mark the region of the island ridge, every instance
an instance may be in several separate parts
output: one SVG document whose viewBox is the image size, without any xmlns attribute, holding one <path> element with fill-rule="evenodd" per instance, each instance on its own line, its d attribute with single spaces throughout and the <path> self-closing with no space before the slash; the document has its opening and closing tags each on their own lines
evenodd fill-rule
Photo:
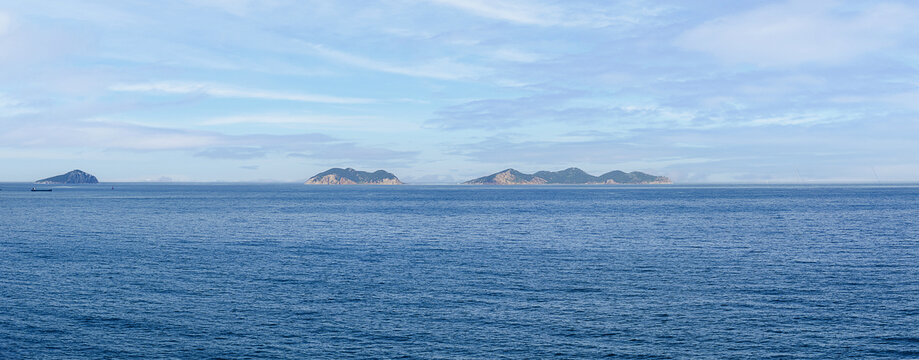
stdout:
<svg viewBox="0 0 919 360">
<path fill-rule="evenodd" d="M 572 167 L 564 170 L 554 172 L 550 171 L 540 171 L 533 174 L 526 174 L 513 169 L 507 169 L 497 173 L 464 182 L 463 184 L 474 185 L 529 185 L 552 184 L 601 184 L 605 185 L 624 184 L 673 184 L 669 178 L 662 176 L 657 176 L 635 171 L 628 173 L 617 170 L 609 172 L 599 176 L 593 176 L 580 169 Z"/>
<path fill-rule="evenodd" d="M 316 175 L 308 179 L 305 183 L 307 185 L 359 185 L 363 184 L 368 185 L 402 185 L 403 183 L 393 174 L 383 170 L 378 170 L 372 173 L 363 171 L 359 171 L 352 168 L 340 169 L 342 168 L 333 168 Z"/>
</svg>

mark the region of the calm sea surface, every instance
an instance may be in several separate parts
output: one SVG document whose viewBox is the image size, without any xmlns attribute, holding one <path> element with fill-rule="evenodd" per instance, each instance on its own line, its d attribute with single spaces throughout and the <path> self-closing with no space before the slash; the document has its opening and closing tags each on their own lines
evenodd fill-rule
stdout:
<svg viewBox="0 0 919 360">
<path fill-rule="evenodd" d="M 833 358 L 919 358 L 919 186 L 493 187 L 312 187 L 300 185 L 114 185 L 55 187 L 51 193 L 31 193 L 31 184 L 0 184 L 0 358 L 119 358 L 142 357 L 213 358 Z"/>
</svg>

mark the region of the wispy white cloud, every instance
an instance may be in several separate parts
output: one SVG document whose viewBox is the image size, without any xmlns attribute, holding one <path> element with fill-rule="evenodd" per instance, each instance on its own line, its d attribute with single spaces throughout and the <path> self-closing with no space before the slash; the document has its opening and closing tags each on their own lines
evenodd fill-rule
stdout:
<svg viewBox="0 0 919 360">
<path fill-rule="evenodd" d="M 147 39 L 150 48 L 156 48 L 158 51 L 129 51 L 121 48 L 100 53 L 101 56 L 111 61 L 117 61 L 136 64 L 146 64 L 150 66 L 164 66 L 178 68 L 194 68 L 212 70 L 242 72 L 252 72 L 310 77 L 323 77 L 335 75 L 331 70 L 315 67 L 303 66 L 295 61 L 268 56 L 246 57 L 228 57 L 205 47 L 188 45 L 170 41 L 159 41 L 152 39 Z"/>
<path fill-rule="evenodd" d="M 419 152 L 395 150 L 350 142 L 317 133 L 303 133 L 283 135 L 258 134 L 230 135 L 218 132 L 147 126 L 111 121 L 96 120 L 92 121 L 74 121 L 63 123 L 21 123 L 6 129 L 0 135 L 0 148 L 71 149 L 113 150 L 145 152 L 184 151 L 198 157 L 217 159 L 249 159 L 265 157 L 272 154 L 320 159 L 324 161 L 362 161 L 395 162 L 413 160 Z"/>
<path fill-rule="evenodd" d="M 539 61 L 543 59 L 543 56 L 535 53 L 521 50 L 505 48 L 504 49 L 500 49 L 494 52 L 494 58 L 504 61 L 524 63 L 531 63 Z"/>
<path fill-rule="evenodd" d="M 19 106 L 22 103 L 18 101 L 8 97 L 8 96 L 2 93 L 0 93 L 0 108 L 3 108 Z"/>
<path fill-rule="evenodd" d="M 217 9 L 236 16 L 243 17 L 248 16 L 259 11 L 276 9 L 280 6 L 291 3 L 291 1 L 283 0 L 185 0 L 191 4 L 197 6 Z"/>
<path fill-rule="evenodd" d="M 12 22 L 10 15 L 4 12 L 0 12 L 0 36 L 4 35 L 8 32 Z"/>
<path fill-rule="evenodd" d="M 617 104 L 605 99 L 591 98 L 586 92 L 569 90 L 508 99 L 481 99 L 445 107 L 434 113 L 435 117 L 427 121 L 428 125 L 439 128 L 452 130 L 463 129 L 479 129 L 484 130 L 533 128 L 541 124 L 566 124 L 570 127 L 589 125 L 594 128 L 602 126 L 619 131 L 626 131 L 649 128 L 693 126 L 692 121 L 697 113 L 655 105 L 641 105 Z M 543 134 L 544 139 L 554 135 Z"/>
<path fill-rule="evenodd" d="M 228 125 L 244 124 L 249 125 L 275 125 L 286 128 L 308 128 L 314 130 L 343 130 L 351 132 L 395 133 L 419 130 L 419 125 L 409 121 L 396 121 L 375 116 L 357 115 L 296 114 L 286 113 L 266 113 L 262 114 L 254 114 L 218 117 L 204 120 L 197 124 L 204 126 L 222 127 Z"/>
<path fill-rule="evenodd" d="M 887 94 L 850 95 L 836 96 L 828 100 L 833 103 L 843 105 L 857 104 L 864 105 L 880 104 L 884 106 L 889 110 L 912 111 L 919 111 L 919 91 L 907 91 Z"/>
<path fill-rule="evenodd" d="M 888 3 L 874 5 L 855 13 L 847 13 L 838 1 L 818 0 L 796 0 L 764 6 L 744 13 L 725 16 L 702 24 L 682 34 L 676 41 L 677 45 L 686 49 L 708 53 L 727 62 L 747 63 L 766 66 L 785 66 L 806 63 L 842 63 L 866 54 L 894 46 L 900 42 L 909 29 L 919 27 L 919 10 L 904 5 Z"/>
<path fill-rule="evenodd" d="M 6 95 L 0 92 L 0 117 L 11 117 L 21 115 L 37 113 L 40 110 L 29 107 L 22 102 Z"/>
<path fill-rule="evenodd" d="M 454 153 L 481 164 L 503 164 L 499 166 L 519 166 L 523 169 L 537 170 L 568 167 L 569 166 L 582 166 L 586 171 L 597 170 L 604 172 L 614 170 L 613 165 L 628 162 L 643 162 L 647 160 L 668 157 L 668 150 L 661 146 L 649 146 L 623 141 L 619 139 L 601 139 L 585 141 L 544 141 L 540 140 L 522 141 L 513 141 L 505 137 L 495 136 L 476 143 L 458 145 Z M 638 169 L 620 169 L 629 171 Z"/>
<path fill-rule="evenodd" d="M 313 103 L 348 104 L 363 104 L 375 102 L 374 99 L 342 97 L 312 94 L 283 92 L 258 89 L 251 89 L 211 83 L 193 82 L 160 81 L 156 82 L 112 85 L 109 89 L 113 91 L 128 92 L 153 92 L 179 94 L 200 94 L 223 98 L 240 98 L 289 101 Z"/>
<path fill-rule="evenodd" d="M 53 148 L 84 147 L 109 149 L 144 150 L 169 150 L 194 148 L 218 145 L 222 142 L 220 134 L 203 132 L 139 126 L 127 124 L 92 121 L 80 121 L 64 123 L 44 123 L 40 122 L 25 124 L 7 129 L 0 137 L 0 146 Z"/>
<path fill-rule="evenodd" d="M 298 124 L 321 125 L 358 126 L 376 118 L 371 116 L 343 116 L 321 115 L 302 115 L 280 114 L 261 114 L 257 115 L 245 115 L 222 117 L 210 119 L 200 122 L 201 125 L 213 126 L 218 125 L 243 124 Z"/>
<path fill-rule="evenodd" d="M 267 149 L 260 147 L 230 146 L 228 147 L 216 147 L 206 148 L 194 154 L 195 156 L 216 159 L 252 159 L 265 157 L 268 153 Z"/>
<path fill-rule="evenodd" d="M 364 57 L 332 49 L 318 44 L 306 43 L 305 45 L 320 56 L 340 63 L 376 71 L 409 76 L 447 80 L 454 80 L 476 78 L 486 76 L 491 72 L 480 66 L 463 64 L 447 58 L 432 59 L 421 64 L 407 65 L 395 65 Z"/>
<path fill-rule="evenodd" d="M 438 35 L 437 33 L 430 31 L 406 28 L 402 27 L 386 27 L 379 30 L 383 33 L 403 38 L 411 39 L 416 40 L 428 40 Z"/>
<path fill-rule="evenodd" d="M 849 120 L 847 117 L 833 116 L 829 116 L 825 114 L 796 114 L 772 117 L 759 118 L 741 123 L 742 126 L 807 126 L 831 123 Z"/>
<path fill-rule="evenodd" d="M 478 16 L 519 24 L 541 26 L 594 27 L 604 27 L 617 24 L 628 24 L 640 22 L 642 18 L 659 13 L 662 9 L 640 6 L 634 7 L 624 1 L 614 5 L 606 3 L 599 5 L 585 5 L 572 2 L 553 3 L 551 4 L 538 1 L 498 0 L 432 0 L 433 2 L 465 11 Z"/>
<path fill-rule="evenodd" d="M 40 2 L 5 1 L 2 5 L 5 11 L 15 14 L 18 19 L 22 14 L 22 24 L 27 27 L 36 19 L 30 15 L 39 15 L 41 19 L 64 20 L 69 23 L 80 22 L 84 26 L 119 27 L 123 28 L 149 24 L 148 12 L 136 12 L 119 5 L 126 4 L 122 2 L 110 3 L 103 1 L 70 1 Z"/>
<path fill-rule="evenodd" d="M 464 10 L 480 16 L 522 24 L 536 25 L 545 26 L 556 25 L 559 21 L 557 13 L 551 7 L 543 5 L 529 4 L 520 3 L 513 1 L 498 1 L 460 0 L 433 0 L 434 2 Z"/>
<path fill-rule="evenodd" d="M 243 16 L 248 14 L 251 8 L 258 1 L 250 0 L 188 0 L 188 2 L 195 5 L 215 8 L 239 16 Z"/>
<path fill-rule="evenodd" d="M 53 63 L 69 56 L 82 53 L 92 46 L 82 36 L 75 31 L 63 31 L 54 27 L 41 28 L 37 27 L 18 16 L 14 17 L 9 13 L 0 12 L 0 77 L 5 77 L 31 73 L 43 73 L 42 69 L 47 69 L 48 63 Z"/>
<path fill-rule="evenodd" d="M 899 93 L 884 97 L 881 100 L 884 102 L 898 106 L 915 111 L 919 111 L 919 91 L 911 91 L 907 92 Z"/>
<path fill-rule="evenodd" d="M 557 93 L 506 99 L 482 99 L 454 105 L 437 111 L 434 118 L 428 120 L 426 124 L 433 127 L 451 130 L 471 129 L 486 130 L 516 130 L 535 129 L 541 126 L 564 126 L 574 129 L 586 128 L 623 135 L 658 129 L 690 129 L 712 131 L 721 129 L 763 127 L 809 127 L 817 125 L 855 121 L 864 117 L 861 112 L 828 109 L 794 108 L 778 109 L 768 112 L 758 109 L 753 111 L 736 107 L 705 109 L 649 103 L 630 104 L 625 102 L 616 103 L 605 99 L 597 99 L 578 92 L 568 92 Z M 560 141 L 572 136 L 570 132 L 551 135 L 545 132 L 539 137 L 544 140 L 555 139 Z M 904 103 L 910 100 L 909 93 L 897 99 Z M 574 137 L 580 137 L 585 133 L 575 133 Z"/>
</svg>

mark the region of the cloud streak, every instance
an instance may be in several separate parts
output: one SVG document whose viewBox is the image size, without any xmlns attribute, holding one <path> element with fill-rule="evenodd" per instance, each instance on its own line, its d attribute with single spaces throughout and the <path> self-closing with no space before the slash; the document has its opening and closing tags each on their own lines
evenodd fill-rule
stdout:
<svg viewBox="0 0 919 360">
<path fill-rule="evenodd" d="M 37 113 L 39 110 L 26 106 L 23 102 L 9 97 L 2 93 L 0 93 L 0 118 L 5 117 L 12 117 L 22 115 Z"/>
<path fill-rule="evenodd" d="M 465 11 L 478 16 L 517 24 L 547 27 L 552 26 L 577 27 L 603 27 L 618 24 L 629 24 L 639 22 L 642 17 L 657 13 L 658 9 L 625 9 L 619 3 L 615 6 L 604 2 L 602 6 L 579 4 L 572 1 L 563 3 L 566 5 L 549 4 L 537 1 L 499 0 L 431 0 L 435 3 Z"/>
<path fill-rule="evenodd" d="M 119 92 L 133 92 L 179 94 L 195 94 L 221 98 L 234 98 L 288 101 L 311 103 L 346 104 L 365 104 L 377 102 L 374 99 L 343 97 L 301 93 L 296 93 L 244 88 L 226 85 L 201 82 L 159 81 L 155 82 L 128 84 L 118 84 L 111 86 L 108 90 Z"/>
<path fill-rule="evenodd" d="M 369 159 L 396 161 L 409 161 L 418 155 L 417 151 L 399 151 L 359 144 L 316 133 L 309 133 L 282 135 L 257 134 L 231 135 L 215 132 L 153 127 L 114 122 L 88 121 L 75 121 L 64 123 L 22 123 L 0 134 L 0 147 L 25 148 L 89 149 L 143 152 L 170 151 L 187 151 L 197 157 L 213 159 L 253 159 L 273 155 L 295 154 L 325 161 L 365 161 Z"/>
<path fill-rule="evenodd" d="M 406 66 L 402 65 L 395 65 L 329 48 L 323 45 L 307 43 L 305 45 L 316 54 L 320 56 L 338 63 L 349 65 L 370 70 L 413 77 L 429 78 L 441 80 L 455 80 L 477 78 L 487 75 L 490 71 L 483 67 L 463 64 L 448 58 L 441 58 L 429 60 L 423 63 Z"/>
<path fill-rule="evenodd" d="M 11 25 L 12 21 L 11 17 L 6 13 L 4 12 L 0 12 L 0 36 L 4 35 L 8 32 Z"/>
<path fill-rule="evenodd" d="M 370 116 L 344 116 L 322 115 L 309 114 L 303 115 L 281 114 L 261 114 L 259 115 L 243 115 L 223 117 L 210 119 L 200 122 L 201 125 L 212 126 L 216 126 L 238 124 L 297 124 L 320 125 L 353 126 L 359 126 L 365 124 L 366 121 L 378 119 L 376 117 Z"/>
<path fill-rule="evenodd" d="M 677 38 L 676 44 L 685 49 L 710 54 L 726 62 L 754 64 L 764 66 L 789 66 L 812 63 L 825 64 L 837 64 L 896 45 L 907 35 L 907 29 L 919 27 L 919 10 L 896 4 L 877 4 L 854 14 L 845 14 L 838 1 L 825 1 L 797 0 L 766 6 L 742 13 L 723 17 L 706 22 L 685 32 Z"/>
</svg>

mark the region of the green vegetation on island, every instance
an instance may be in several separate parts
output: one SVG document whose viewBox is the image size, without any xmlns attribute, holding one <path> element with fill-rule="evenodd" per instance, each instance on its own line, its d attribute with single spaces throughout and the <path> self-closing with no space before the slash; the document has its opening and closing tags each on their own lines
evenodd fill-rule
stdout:
<svg viewBox="0 0 919 360">
<path fill-rule="evenodd" d="M 363 171 L 359 171 L 352 168 L 340 169 L 342 168 L 333 168 L 316 175 L 307 180 L 304 184 L 311 185 L 358 185 L 362 184 L 383 185 L 399 185 L 403 184 L 395 175 L 383 170 L 378 170 L 372 173 Z"/>
<path fill-rule="evenodd" d="M 533 174 L 526 174 L 513 169 L 509 169 L 483 177 L 464 182 L 463 184 L 482 185 L 528 185 L 551 184 L 664 184 L 672 184 L 669 178 L 662 176 L 657 176 L 635 171 L 628 173 L 618 170 L 609 172 L 599 176 L 593 176 L 580 169 L 572 167 L 564 170 L 554 172 L 550 171 L 540 171 Z"/>
</svg>

